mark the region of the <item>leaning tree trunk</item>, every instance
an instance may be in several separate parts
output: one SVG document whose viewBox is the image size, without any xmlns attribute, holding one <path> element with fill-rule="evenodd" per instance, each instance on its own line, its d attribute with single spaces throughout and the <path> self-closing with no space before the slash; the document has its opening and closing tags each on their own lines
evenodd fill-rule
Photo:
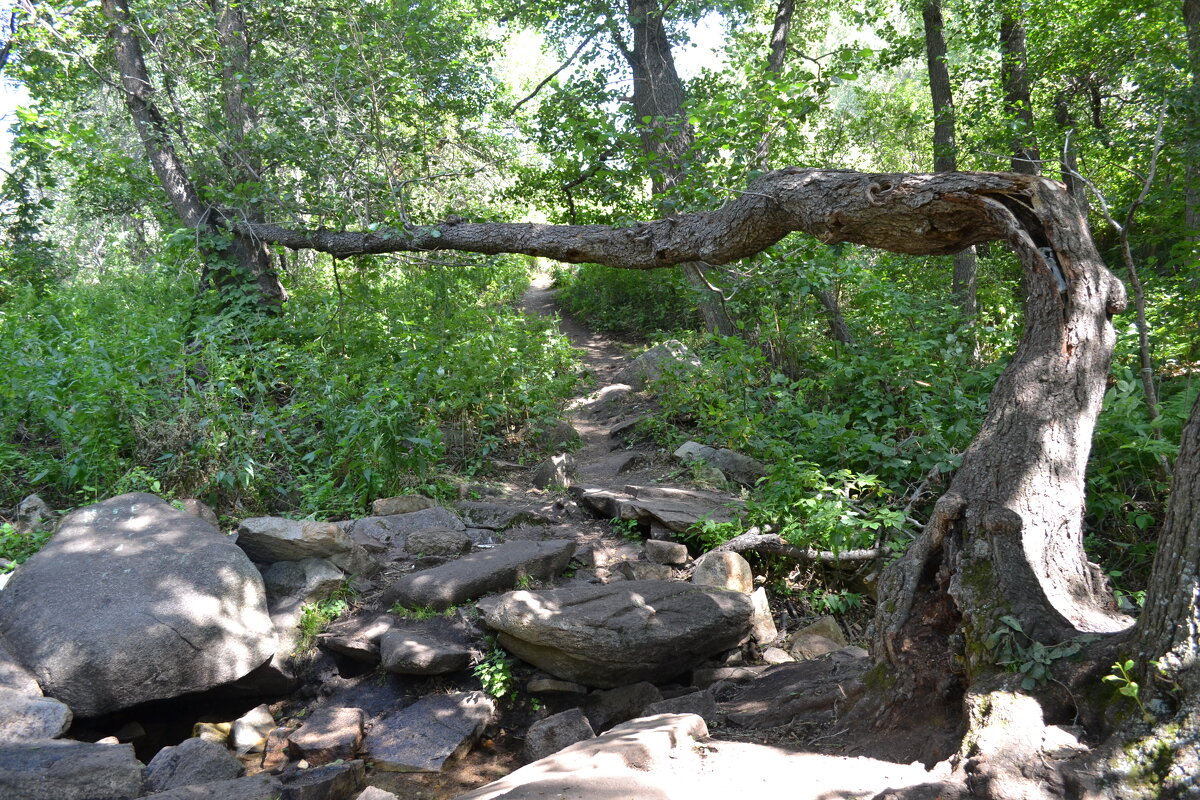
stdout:
<svg viewBox="0 0 1200 800">
<path fill-rule="evenodd" d="M 903 679 L 891 689 L 886 711 L 896 720 L 909 713 L 905 700 L 928 705 L 931 692 L 952 707 L 968 688 L 999 670 L 986 642 L 991 634 L 1007 629 L 1000 617 L 1013 618 L 1031 639 L 1050 645 L 1083 633 L 1113 633 L 1129 627 L 1131 620 L 1117 613 L 1100 568 L 1088 562 L 1083 548 L 1084 472 L 1114 344 L 1111 315 L 1125 308 L 1124 286 L 1103 265 L 1077 207 L 1061 186 L 1047 179 L 1030 178 L 1025 196 L 1003 195 L 982 198 L 1024 266 L 1028 288 L 1024 334 L 1017 351 L 991 393 L 987 417 L 921 535 L 880 580 L 873 655 Z"/>
<path fill-rule="evenodd" d="M 153 88 L 146 65 L 140 39 L 125 0 L 103 0 L 101 9 L 110 22 L 116 61 L 126 105 L 149 161 L 174 210 L 185 225 L 202 233 L 230 236 L 230 243 L 213 247 L 205 252 L 206 261 L 214 264 L 207 269 L 217 274 L 213 282 L 225 290 L 243 285 L 242 275 L 250 280 L 256 288 L 261 307 L 275 311 L 287 297 L 269 263 L 262 258 L 265 244 L 251 233 L 221 227 L 218 223 L 219 213 L 203 201 L 185 165 L 174 147 L 172 130 L 153 101 Z M 231 265 L 243 272 L 241 277 L 227 274 Z M 256 221 L 243 214 L 247 223 Z"/>
</svg>

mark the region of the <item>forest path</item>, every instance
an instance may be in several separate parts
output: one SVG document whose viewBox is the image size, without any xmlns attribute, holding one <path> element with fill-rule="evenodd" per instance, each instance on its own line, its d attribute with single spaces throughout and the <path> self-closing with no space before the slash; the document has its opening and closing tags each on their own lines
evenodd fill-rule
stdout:
<svg viewBox="0 0 1200 800">
<path fill-rule="evenodd" d="M 803 748 L 789 731 L 742 731 L 724 728 L 713 731 L 714 735 L 693 745 L 700 758 L 699 770 L 686 776 L 646 773 L 637 796 L 690 800 L 724 800 L 748 793 L 761 798 L 788 797 L 797 800 L 828 800 L 832 798 L 871 798 L 887 790 L 937 782 L 940 776 L 918 764 L 899 764 L 878 759 L 837 755 L 839 737 L 847 732 L 833 724 L 826 734 L 830 745 L 821 752 Z M 614 419 L 630 418 L 645 412 L 647 401 L 634 395 L 619 402 L 605 421 L 589 412 L 587 402 L 612 381 L 629 359 L 630 344 L 596 333 L 560 309 L 550 275 L 537 275 L 522 299 L 523 310 L 530 315 L 557 316 L 559 328 L 581 352 L 582 369 L 596 381 L 577 396 L 569 420 L 582 437 L 583 447 L 574 453 L 579 474 L 585 481 L 591 472 L 611 459 L 615 444 L 609 433 Z M 671 479 L 672 468 L 654 446 L 643 444 L 644 465 L 619 477 L 618 483 L 657 483 Z M 582 775 L 574 797 L 602 796 L 588 794 L 588 776 Z M 621 539 L 607 530 L 599 536 L 617 546 Z"/>
</svg>

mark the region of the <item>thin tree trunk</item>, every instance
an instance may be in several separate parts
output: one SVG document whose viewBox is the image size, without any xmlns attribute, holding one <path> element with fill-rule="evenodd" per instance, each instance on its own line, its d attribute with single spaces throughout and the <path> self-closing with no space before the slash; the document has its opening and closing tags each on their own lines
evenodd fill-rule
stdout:
<svg viewBox="0 0 1200 800">
<path fill-rule="evenodd" d="M 173 145 L 170 128 L 152 100 L 154 89 L 149 77 L 140 40 L 133 24 L 126 0 L 103 0 L 102 9 L 112 26 L 115 56 L 126 104 L 147 157 L 175 212 L 187 227 L 206 233 L 222 235 L 226 232 L 217 223 L 218 214 L 203 201 Z M 264 248 L 262 242 L 243 232 L 233 231 L 231 244 L 215 246 L 205 253 L 206 270 L 211 270 L 218 286 L 228 290 L 242 282 L 220 266 L 207 266 L 212 262 L 238 265 L 255 283 L 265 309 L 274 310 L 286 297 L 267 260 L 265 273 L 260 258 Z"/>
<path fill-rule="evenodd" d="M 1028 74 L 1026 39 L 1024 20 L 1007 8 L 1002 14 L 1000 26 L 1000 46 L 1002 62 L 1002 79 L 1004 94 L 1004 109 L 1006 117 L 1014 126 L 1011 167 L 1014 172 L 1035 175 L 1040 174 L 1040 158 L 1034 135 L 1034 119 Z"/>
<path fill-rule="evenodd" d="M 656 156 L 652 167 L 652 193 L 666 200 L 686 176 L 686 158 L 695 138 L 686 113 L 686 93 L 676 70 L 670 44 L 657 0 L 628 0 L 628 18 L 635 35 L 631 48 L 614 35 L 614 40 L 630 65 L 634 81 L 633 102 L 635 118 L 640 127 L 643 153 Z M 681 264 L 681 270 L 698 298 L 698 306 L 708 330 L 724 336 L 737 336 L 737 329 L 725 308 L 723 295 L 712 286 L 704 275 L 704 264 L 697 262 Z"/>
<path fill-rule="evenodd" d="M 780 0 L 775 13 L 772 31 L 769 43 L 769 53 L 766 71 L 768 75 L 779 76 L 783 71 L 786 61 L 787 48 L 795 6 L 794 0 Z M 755 159 L 759 164 L 761 169 L 765 171 L 770 169 L 771 132 L 770 119 L 766 123 L 755 152 Z"/>
<path fill-rule="evenodd" d="M 1072 138 L 1075 131 L 1076 122 L 1071 114 L 1067 94 L 1061 91 L 1055 98 L 1055 121 L 1064 138 L 1064 145 L 1060 160 L 1060 177 L 1085 218 L 1090 213 L 1090 206 L 1086 184 L 1081 180 L 1077 157 L 1077 147 Z"/>
<path fill-rule="evenodd" d="M 947 61 L 947 50 L 943 33 L 944 23 L 939 0 L 927 0 L 922 11 L 925 36 L 928 72 L 934 118 L 934 170 L 940 172 L 957 171 L 956 115 Z M 953 258 L 952 295 L 965 319 L 971 320 L 977 313 L 976 278 L 978 263 L 974 247 L 956 254 Z"/>
<path fill-rule="evenodd" d="M 831 338 L 840 343 L 850 346 L 855 345 L 855 339 L 846 322 L 841 310 L 836 291 L 831 288 L 814 290 L 815 295 L 825 311 L 829 322 Z"/>
<path fill-rule="evenodd" d="M 1185 145 L 1187 156 L 1185 160 L 1185 226 L 1192 242 L 1200 244 L 1200 0 L 1183 0 L 1183 14 L 1186 30 L 1188 61 L 1191 74 L 1190 94 L 1185 121 Z"/>
</svg>

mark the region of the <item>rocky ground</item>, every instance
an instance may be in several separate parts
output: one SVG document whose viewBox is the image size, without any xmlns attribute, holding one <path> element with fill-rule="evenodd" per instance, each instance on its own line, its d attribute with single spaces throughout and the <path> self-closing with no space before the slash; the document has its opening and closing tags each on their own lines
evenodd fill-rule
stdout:
<svg viewBox="0 0 1200 800">
<path fill-rule="evenodd" d="M 773 610 L 748 563 L 736 553 L 696 554 L 672 539 L 701 517 L 730 518 L 739 513 L 738 483 L 752 483 L 761 467 L 733 452 L 692 446 L 690 466 L 636 436 L 636 423 L 653 399 L 642 390 L 659 370 L 694 358 L 676 346 L 631 361 L 622 345 L 561 319 L 594 382 L 558 427 L 526 434 L 554 456 L 535 468 L 497 462 L 500 479 L 464 485 L 459 502 L 442 505 L 421 497 L 382 498 L 370 517 L 333 524 L 268 518 L 241 520 L 235 541 L 218 533 L 199 507 L 177 510 L 149 495 L 127 495 L 71 514 L 44 551 L 20 567 L 0 594 L 0 796 L 19 798 L 355 798 L 703 798 L 753 790 L 766 797 L 872 797 L 890 789 L 936 782 L 939 772 L 857 757 L 839 714 L 859 693 L 867 659 L 836 619 L 798 619 Z M 313 641 L 300 633 L 315 604 L 345 612 Z M 554 314 L 553 291 L 540 280 L 525 297 L 529 313 Z M 358 575 L 357 594 L 344 594 L 345 575 Z"/>
</svg>

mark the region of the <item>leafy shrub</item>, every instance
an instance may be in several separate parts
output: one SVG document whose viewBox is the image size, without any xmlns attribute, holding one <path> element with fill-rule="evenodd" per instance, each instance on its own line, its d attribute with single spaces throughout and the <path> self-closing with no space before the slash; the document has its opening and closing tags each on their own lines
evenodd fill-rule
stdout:
<svg viewBox="0 0 1200 800">
<path fill-rule="evenodd" d="M 9 560 L 9 564 L 0 568 L 0 572 L 8 572 L 37 552 L 51 536 L 52 531 L 33 531 L 25 533 L 19 533 L 11 523 L 0 523 L 0 559 Z"/>
</svg>

